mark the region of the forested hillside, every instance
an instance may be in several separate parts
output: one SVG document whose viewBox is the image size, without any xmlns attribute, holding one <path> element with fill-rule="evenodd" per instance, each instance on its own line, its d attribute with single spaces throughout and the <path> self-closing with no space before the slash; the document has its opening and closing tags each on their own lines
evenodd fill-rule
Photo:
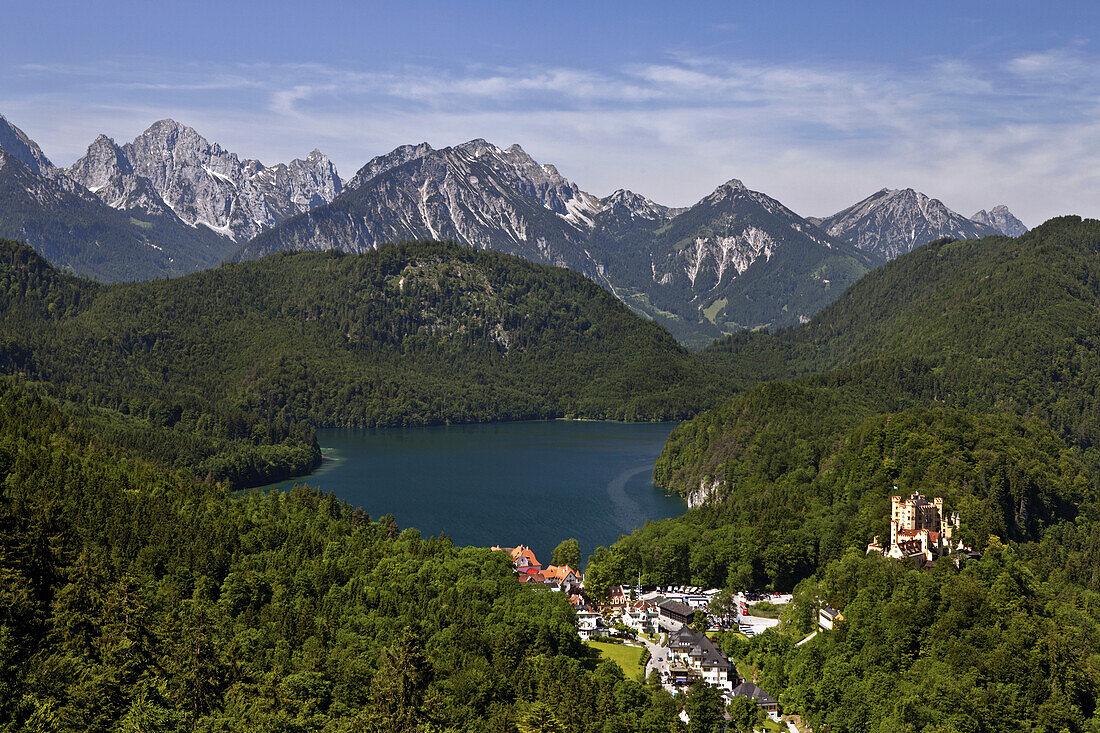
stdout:
<svg viewBox="0 0 1100 733">
<path fill-rule="evenodd" d="M 400 530 L 389 516 L 376 521 L 333 498 L 304 489 L 231 499 L 223 486 L 197 483 L 186 473 L 164 472 L 82 428 L 52 400 L 29 388 L 3 380 L 0 384 L 0 709 L 2 731 L 291 730 L 345 731 L 514 730 L 517 723 L 548 721 L 566 731 L 670 729 L 679 708 L 670 695 L 625 678 L 611 661 L 599 665 L 575 635 L 573 611 L 562 594 L 532 591 L 516 582 L 506 556 L 483 549 L 457 549 L 444 537 L 425 540 L 414 530 Z"/>
<path fill-rule="evenodd" d="M 832 377 L 831 381 L 880 382 L 872 387 L 877 399 L 912 398 L 979 410 L 1000 409 L 1031 414 L 1049 423 L 1069 441 L 1084 446 L 1100 444 L 1100 407 L 1095 400 L 1100 370 L 1100 221 L 1062 216 L 1016 239 L 995 236 L 977 240 L 942 241 L 921 247 L 870 273 L 805 326 L 772 334 L 741 334 L 713 344 L 709 352 L 746 377 L 757 374 L 759 379 L 785 379 L 853 367 Z M 883 380 L 900 380 L 894 389 L 882 390 Z"/>
<path fill-rule="evenodd" d="M 1054 522 L 1073 519 L 1097 499 L 1095 479 L 1079 450 L 1069 447 L 1043 424 L 1009 415 L 984 415 L 938 408 L 876 414 L 840 390 L 777 384 L 754 390 L 674 432 L 657 466 L 657 480 L 664 484 L 718 460 L 700 480 L 715 488 L 707 503 L 679 518 L 648 523 L 610 548 L 599 548 L 588 566 L 588 580 L 598 588 L 636 577 L 640 571 L 643 584 L 691 583 L 709 587 L 789 589 L 851 548 L 864 549 L 873 536 L 888 534 L 889 497 L 896 485 L 904 493 L 916 491 L 943 497 L 952 511 L 961 512 L 963 540 L 982 548 L 990 535 L 1016 540 L 1036 540 Z M 708 451 L 695 457 L 691 447 L 703 431 L 715 435 Z"/>
<path fill-rule="evenodd" d="M 1100 692 L 1100 580 L 1097 550 L 1100 545 L 1100 405 L 1096 397 L 1100 359 L 1100 222 L 1065 216 L 1020 237 L 934 243 L 901 257 L 866 277 L 806 326 L 773 334 L 743 334 L 716 344 L 708 354 L 746 378 L 779 379 L 750 390 L 676 428 L 654 470 L 657 482 L 703 504 L 681 518 L 648 524 L 609 548 L 598 548 L 588 567 L 588 579 L 598 589 L 642 575 L 642 582 L 796 590 L 785 634 L 724 642 L 734 655 L 757 667 L 766 688 L 816 727 L 839 731 L 949 730 L 1092 731 Z M 941 560 L 931 573 L 863 554 L 869 540 L 887 531 L 890 494 L 911 492 L 941 497 L 962 519 L 961 539 L 986 555 L 979 563 Z M 841 629 L 796 649 L 792 642 L 812 628 L 818 604 L 840 608 L 846 620 Z"/>
<path fill-rule="evenodd" d="M 1096 532 L 1069 527 L 1050 532 L 1037 546 L 989 541 L 982 559 L 961 570 L 943 562 L 933 571 L 920 571 L 898 562 L 853 550 L 798 587 L 785 634 L 768 633 L 747 641 L 735 634 L 725 634 L 721 644 L 759 677 L 760 684 L 779 698 L 787 712 L 799 714 L 813 729 L 838 733 L 892 733 L 896 731 L 1008 731 L 1024 733 L 1091 733 L 1098 726 L 1100 610 L 1095 571 L 1100 565 L 1100 545 Z M 818 602 L 843 609 L 844 623 L 798 647 L 794 642 L 814 627 Z"/>
<path fill-rule="evenodd" d="M 755 372 L 763 379 L 811 373 L 792 382 L 761 385 L 678 427 L 655 466 L 657 484 L 713 505 L 670 524 L 698 531 L 708 525 L 749 527 L 756 548 L 775 547 L 776 536 L 804 573 L 842 555 L 843 548 L 863 545 L 885 525 L 864 524 L 851 536 L 803 523 L 817 512 L 844 524 L 863 513 L 883 517 L 886 497 L 895 483 L 904 491 L 926 489 L 1003 505 L 963 518 L 979 544 L 984 531 L 1015 539 L 1037 539 L 1037 530 L 1060 517 L 1072 518 L 1093 491 L 1082 494 L 1066 476 L 1045 482 L 1035 477 L 1067 457 L 1094 487 L 1100 464 L 1100 404 L 1095 397 L 1100 364 L 1100 222 L 1064 216 L 1015 239 L 1000 237 L 928 244 L 868 275 L 806 326 L 773 334 L 747 334 L 715 344 L 709 357 L 726 362 L 744 378 Z M 846 476 L 837 487 L 837 463 L 852 444 L 861 446 L 869 430 L 893 431 L 901 442 L 876 460 L 874 449 L 861 459 L 870 482 L 861 484 Z M 753 577 L 789 587 L 800 575 L 764 571 L 761 559 L 751 552 L 739 555 L 753 566 Z M 857 502 L 840 510 L 831 504 L 836 496 L 856 497 Z M 996 472 L 1002 473 L 997 498 L 986 493 Z M 967 476 L 947 470 L 956 464 L 978 473 Z M 1032 527 L 1019 527 L 1012 516 L 1027 517 Z M 932 464 L 936 472 L 925 481 L 920 471 Z M 632 564 L 623 570 L 631 577 L 639 569 Z"/>
<path fill-rule="evenodd" d="M 48 384 L 59 396 L 189 437 L 242 438 L 260 446 L 282 444 L 291 435 L 312 443 L 311 427 L 398 425 L 567 417 L 649 420 L 688 417 L 729 389 L 729 381 L 679 345 L 662 329 L 635 316 L 607 292 L 573 272 L 436 242 L 390 245 L 368 254 L 314 253 L 284 254 L 166 281 L 103 286 L 60 274 L 22 245 L 7 242 L 0 256 L 0 362 L 6 370 Z M 169 462 L 169 466 L 203 469 L 202 460 Z M 243 476 L 239 486 L 257 483 Z"/>
</svg>

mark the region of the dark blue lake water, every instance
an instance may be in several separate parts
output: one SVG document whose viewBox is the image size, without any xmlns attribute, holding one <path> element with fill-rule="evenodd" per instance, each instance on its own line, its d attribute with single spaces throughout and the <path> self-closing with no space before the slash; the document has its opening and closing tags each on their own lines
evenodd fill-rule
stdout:
<svg viewBox="0 0 1100 733">
<path fill-rule="evenodd" d="M 457 545 L 529 544 L 543 563 L 548 563 L 554 547 L 563 539 L 576 537 L 585 560 L 598 545 L 606 545 L 648 520 L 680 515 L 687 509 L 683 501 L 654 487 L 651 469 L 673 425 L 574 421 L 545 421 L 483 425 L 371 430 L 320 430 L 317 437 L 326 457 L 321 469 L 308 477 L 274 485 L 285 489 L 300 481 L 333 493 L 377 518 L 392 512 L 401 528 L 416 527 L 425 536 L 446 533 Z"/>
</svg>

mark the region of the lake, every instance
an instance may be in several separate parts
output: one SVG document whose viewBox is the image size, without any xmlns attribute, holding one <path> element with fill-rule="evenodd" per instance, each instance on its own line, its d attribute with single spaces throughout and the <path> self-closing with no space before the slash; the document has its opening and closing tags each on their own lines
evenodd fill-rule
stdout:
<svg viewBox="0 0 1100 733">
<path fill-rule="evenodd" d="M 418 428 L 358 430 L 348 429 L 318 430 L 325 461 L 313 475 L 267 487 L 285 489 L 304 482 L 361 507 L 375 519 L 393 513 L 400 527 L 416 527 L 425 537 L 445 533 L 458 545 L 530 545 L 541 562 L 548 565 L 554 548 L 563 538 L 576 537 L 585 560 L 598 545 L 608 545 L 647 520 L 678 516 L 686 510 L 685 502 L 653 486 L 652 466 L 674 424 L 595 422 L 562 420 Z"/>
</svg>

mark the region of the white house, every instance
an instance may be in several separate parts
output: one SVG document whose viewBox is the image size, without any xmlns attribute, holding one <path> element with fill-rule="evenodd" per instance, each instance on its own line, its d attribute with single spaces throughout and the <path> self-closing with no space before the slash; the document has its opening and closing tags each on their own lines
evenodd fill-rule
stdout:
<svg viewBox="0 0 1100 733">
<path fill-rule="evenodd" d="M 659 629 L 659 615 L 655 610 L 641 606 L 633 608 L 628 606 L 622 613 L 622 621 L 624 625 L 643 633 L 657 633 Z"/>
<path fill-rule="evenodd" d="M 704 634 L 685 626 L 669 634 L 667 643 L 670 653 L 674 660 L 699 672 L 705 681 L 718 688 L 733 691 L 736 679 L 735 668 L 729 661 L 726 655 L 715 642 Z"/>
<path fill-rule="evenodd" d="M 610 630 L 604 621 L 602 615 L 598 613 L 590 611 L 577 611 L 577 626 L 578 634 L 582 640 L 587 641 L 594 637 L 603 636 L 609 636 Z"/>
<path fill-rule="evenodd" d="M 819 628 L 823 631 L 832 631 L 836 626 L 844 621 L 843 615 L 837 610 L 827 606 L 822 606 L 819 611 L 818 622 Z"/>
</svg>

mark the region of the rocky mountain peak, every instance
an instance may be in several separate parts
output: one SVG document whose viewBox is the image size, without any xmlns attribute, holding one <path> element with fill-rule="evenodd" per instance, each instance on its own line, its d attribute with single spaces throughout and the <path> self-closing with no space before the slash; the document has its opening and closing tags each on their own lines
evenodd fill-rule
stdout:
<svg viewBox="0 0 1100 733">
<path fill-rule="evenodd" d="M 989 211 L 983 209 L 970 217 L 972 221 L 991 227 L 1000 233 L 1010 237 L 1018 237 L 1030 230 L 1017 218 L 1013 215 L 1006 205 L 1001 204 L 994 207 Z"/>
<path fill-rule="evenodd" d="M 37 144 L 21 130 L 0 114 L 0 147 L 16 159 L 22 162 L 32 172 L 39 176 L 52 177 L 59 171 L 45 155 Z"/>
<path fill-rule="evenodd" d="M 159 135 L 174 133 L 178 134 L 187 130 L 194 132 L 193 128 L 190 128 L 170 118 L 166 118 L 153 122 L 144 133 L 161 134 Z"/>
<path fill-rule="evenodd" d="M 154 123 L 132 141 L 120 147 L 105 136 L 98 137 L 68 172 L 75 180 L 113 207 L 161 215 L 169 211 L 189 226 L 204 225 L 221 235 L 241 242 L 291 216 L 331 201 L 343 188 L 335 167 L 324 154 L 315 149 L 303 160 L 267 167 L 257 160 L 243 160 L 217 143 L 212 143 L 190 127 L 168 118 Z"/>
<path fill-rule="evenodd" d="M 85 155 L 68 170 L 68 174 L 94 193 L 109 183 L 115 175 L 132 173 L 132 167 L 119 146 L 110 138 L 101 133 L 89 146 Z"/>
<path fill-rule="evenodd" d="M 987 225 L 972 221 L 953 211 L 940 201 L 912 188 L 896 189 L 884 188 L 848 208 L 822 220 L 821 227 L 830 235 L 864 250 L 890 259 L 936 239 L 947 237 L 959 239 L 981 237 L 993 233 L 993 229 Z"/>
<path fill-rule="evenodd" d="M 490 168 L 506 182 L 509 187 L 541 202 L 543 206 L 562 217 L 572 225 L 582 229 L 591 228 L 593 219 L 599 208 L 598 200 L 561 175 L 553 165 L 539 163 L 516 143 L 504 150 L 480 138 L 454 147 L 453 150 L 474 158 Z"/>
<path fill-rule="evenodd" d="M 348 190 L 356 190 L 366 182 L 387 171 L 405 164 L 410 161 L 422 158 L 434 152 L 433 148 L 426 141 L 416 145 L 403 145 L 384 155 L 375 157 L 360 169 L 347 183 L 344 188 Z"/>
<path fill-rule="evenodd" d="M 504 152 L 498 148 L 482 138 L 476 138 L 467 142 L 454 146 L 454 150 L 471 156 L 477 158 L 487 154 L 494 154 L 499 155 Z M 521 154 L 523 149 L 520 149 Z"/>
<path fill-rule="evenodd" d="M 601 213 L 606 212 L 628 216 L 632 218 L 659 219 L 669 218 L 673 210 L 656 203 L 641 195 L 626 189 L 619 189 L 600 201 Z"/>
<path fill-rule="evenodd" d="M 601 201 L 606 208 L 614 206 L 635 206 L 649 201 L 645 197 L 627 189 L 618 189 Z"/>
<path fill-rule="evenodd" d="M 748 190 L 741 180 L 735 178 L 727 181 L 716 188 L 710 195 L 703 199 L 703 201 L 715 204 L 735 196 Z"/>
</svg>

